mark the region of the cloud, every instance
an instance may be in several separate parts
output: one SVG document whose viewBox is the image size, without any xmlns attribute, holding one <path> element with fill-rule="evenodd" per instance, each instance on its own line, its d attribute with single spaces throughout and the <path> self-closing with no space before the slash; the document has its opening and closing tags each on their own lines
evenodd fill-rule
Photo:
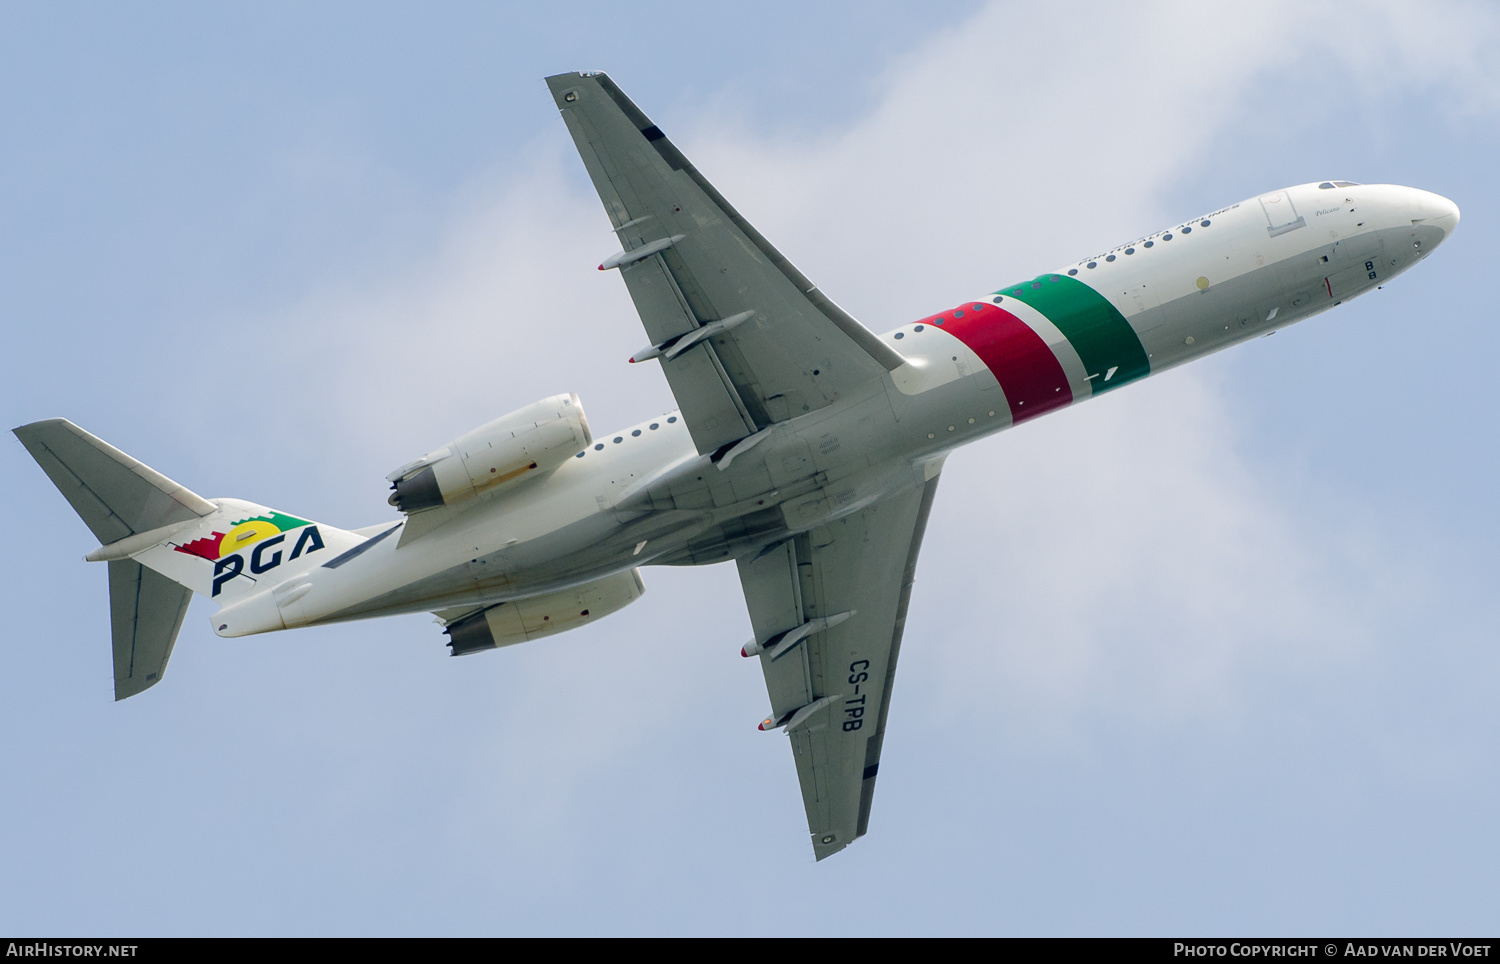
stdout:
<svg viewBox="0 0 1500 964">
<path fill-rule="evenodd" d="M 1415 81 L 1464 92 L 1464 109 L 1490 109 L 1495 73 L 1479 53 L 1496 24 L 1488 8 L 1448 5 L 1479 29 L 1455 32 L 1398 4 L 1375 5 L 1364 19 L 1335 6 L 1271 5 L 1246 18 L 1239 10 L 1193 4 L 1100 5 L 1062 16 L 1052 4 L 991 4 L 964 25 L 926 40 L 882 75 L 879 105 L 844 128 L 811 134 L 756 123 L 725 103 L 706 103 L 698 116 L 656 118 L 739 209 L 833 296 L 878 330 L 1197 213 L 1167 208 L 1175 186 L 1231 126 L 1246 124 L 1245 105 L 1262 86 L 1329 72 L 1370 98 Z M 1222 361 L 1179 372 L 975 446 L 950 461 L 923 557 L 904 667 L 903 699 L 922 699 L 933 718 L 996 718 L 1046 741 L 1101 715 L 1124 714 L 1155 727 L 1229 715 L 1261 674 L 1317 672 L 1362 657 L 1412 575 L 1368 513 L 1321 514 L 1303 501 L 1317 484 L 1284 476 L 1276 452 L 1256 451 L 1240 436 Z M 306 402 L 349 431 L 339 442 L 347 472 L 366 478 L 376 507 L 385 470 L 503 412 L 557 391 L 578 391 L 600 432 L 673 406 L 655 369 L 622 363 L 644 338 L 619 279 L 592 269 L 615 243 L 560 123 L 528 146 L 525 164 L 469 188 L 443 247 L 402 275 L 335 286 L 285 311 L 276 326 L 314 334 L 334 368 Z M 716 603 L 730 617 L 684 616 L 680 597 L 654 593 L 607 625 L 642 646 L 706 632 L 718 646 L 735 642 L 746 623 L 737 597 Z M 665 701 L 641 727 L 659 733 L 702 709 L 693 700 Z M 506 751 L 509 779 L 535 786 L 540 763 L 515 744 Z M 507 712 L 522 720 L 548 713 L 550 693 L 520 692 Z M 1289 110 L 1297 124 L 1349 105 L 1311 96 Z M 677 673 L 650 661 L 616 665 L 609 682 Z M 589 688 L 592 703 L 629 715 L 604 684 Z M 607 740 L 605 757 L 637 738 Z M 1446 51 L 1451 74 L 1429 69 Z M 1296 350 L 1282 342 L 1238 351 Z"/>
<path fill-rule="evenodd" d="M 1370 554 L 1372 519 L 1319 513 L 1317 500 L 1297 501 L 1314 488 L 1283 477 L 1242 443 L 1224 399 L 1205 379 L 1181 372 L 1035 429 L 1028 426 L 980 450 L 951 459 L 934 528 L 943 539 L 924 555 L 919 597 L 926 669 L 933 675 L 943 716 L 994 719 L 1044 735 L 1066 735 L 1078 719 L 1131 718 L 1150 728 L 1236 714 L 1241 696 L 1264 676 L 1319 673 L 1366 654 L 1371 636 L 1402 600 L 1384 594 L 1396 580 L 1388 543 Z"/>
</svg>

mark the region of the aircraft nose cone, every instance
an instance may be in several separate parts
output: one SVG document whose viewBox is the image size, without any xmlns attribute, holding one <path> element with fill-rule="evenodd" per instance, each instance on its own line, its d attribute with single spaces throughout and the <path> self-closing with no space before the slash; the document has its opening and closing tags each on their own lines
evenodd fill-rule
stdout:
<svg viewBox="0 0 1500 964">
<path fill-rule="evenodd" d="M 1460 221 L 1460 213 L 1456 204 L 1447 198 L 1430 192 L 1423 192 L 1421 206 L 1427 221 L 1443 230 L 1445 240 L 1454 230 Z"/>
</svg>

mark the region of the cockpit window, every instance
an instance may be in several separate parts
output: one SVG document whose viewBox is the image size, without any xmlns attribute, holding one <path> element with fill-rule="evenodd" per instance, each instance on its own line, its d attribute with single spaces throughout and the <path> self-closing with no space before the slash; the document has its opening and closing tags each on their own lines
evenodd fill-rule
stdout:
<svg viewBox="0 0 1500 964">
<path fill-rule="evenodd" d="M 1358 182 L 1342 181 L 1325 181 L 1318 185 L 1319 189 L 1330 189 L 1354 186 L 1361 186 Z"/>
</svg>

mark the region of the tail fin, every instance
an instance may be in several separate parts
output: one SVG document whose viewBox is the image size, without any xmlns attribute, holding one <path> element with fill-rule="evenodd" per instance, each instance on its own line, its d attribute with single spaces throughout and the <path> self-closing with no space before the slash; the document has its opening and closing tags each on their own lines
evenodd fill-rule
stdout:
<svg viewBox="0 0 1500 964">
<path fill-rule="evenodd" d="M 14 432 L 102 544 L 85 558 L 108 562 L 116 696 L 118 701 L 153 686 L 162 676 L 194 591 L 223 602 L 313 566 L 360 542 L 362 537 L 240 500 L 206 500 L 64 419 L 52 419 L 15 428 Z"/>
<path fill-rule="evenodd" d="M 66 420 L 52 419 L 18 427 L 14 432 L 104 547 L 165 527 L 183 528 L 218 510 L 216 506 Z M 191 597 L 191 591 L 125 557 L 109 562 L 109 575 L 116 701 L 132 696 L 157 683 L 164 671 Z"/>
</svg>

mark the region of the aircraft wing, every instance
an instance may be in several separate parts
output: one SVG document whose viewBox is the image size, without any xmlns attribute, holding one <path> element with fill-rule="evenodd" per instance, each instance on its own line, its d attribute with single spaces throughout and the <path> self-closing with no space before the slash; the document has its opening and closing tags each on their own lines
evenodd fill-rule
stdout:
<svg viewBox="0 0 1500 964">
<path fill-rule="evenodd" d="M 619 238 L 623 251 L 600 267 L 619 267 L 651 343 L 635 360 L 658 357 L 699 453 L 712 452 L 772 424 L 821 407 L 903 363 L 901 356 L 831 301 L 758 233 L 703 177 L 604 73 L 549 76 L 548 84 Z"/>
<path fill-rule="evenodd" d="M 739 570 L 773 710 L 763 728 L 787 726 L 817 860 L 837 852 L 866 832 L 889 709 L 889 703 L 919 548 L 937 484 L 936 479 L 798 536 L 760 556 L 739 560 Z"/>
</svg>

